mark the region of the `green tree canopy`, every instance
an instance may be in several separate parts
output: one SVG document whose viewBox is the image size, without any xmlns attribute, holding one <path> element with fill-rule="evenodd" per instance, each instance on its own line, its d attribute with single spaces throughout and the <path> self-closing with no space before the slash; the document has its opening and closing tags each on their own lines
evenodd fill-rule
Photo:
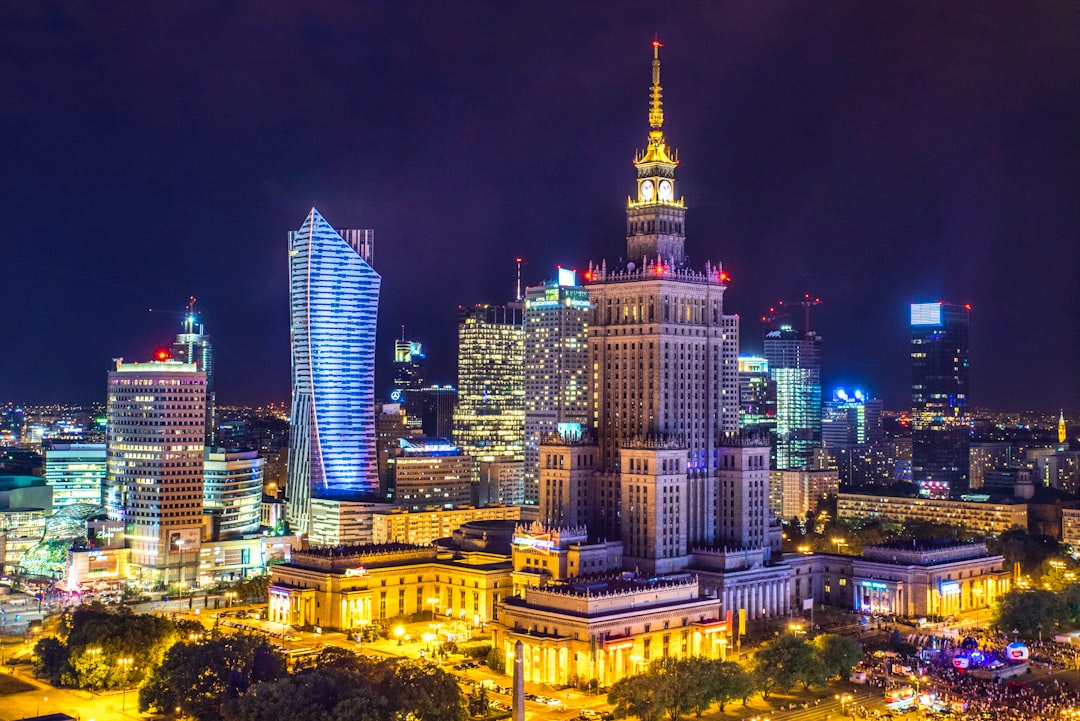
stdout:
<svg viewBox="0 0 1080 721">
<path fill-rule="evenodd" d="M 822 634 L 813 639 L 812 644 L 815 657 L 820 667 L 824 678 L 838 677 L 846 679 L 855 665 L 863 658 L 863 652 L 858 643 L 846 637 L 836 634 Z"/>
</svg>

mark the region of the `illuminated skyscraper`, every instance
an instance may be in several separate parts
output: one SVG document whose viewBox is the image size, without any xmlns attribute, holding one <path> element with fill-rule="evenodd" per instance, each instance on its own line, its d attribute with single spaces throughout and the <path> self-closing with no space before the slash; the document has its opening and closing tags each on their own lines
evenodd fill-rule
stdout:
<svg viewBox="0 0 1080 721">
<path fill-rule="evenodd" d="M 523 459 L 524 433 L 524 333 L 522 323 L 522 309 L 518 303 L 504 306 L 481 305 L 460 309 L 458 371 L 458 404 L 454 417 L 453 442 L 475 460 L 508 459 L 520 463 Z"/>
<path fill-rule="evenodd" d="M 198 369 L 206 374 L 207 382 L 206 423 L 206 444 L 211 447 L 217 442 L 216 401 L 214 350 L 212 342 L 201 323 L 196 327 L 196 319 L 192 307 L 194 301 L 192 297 L 183 326 L 185 331 L 177 335 L 172 347 L 171 357 L 181 362 L 195 364 Z"/>
<path fill-rule="evenodd" d="M 775 433 L 776 417 L 776 388 L 770 376 L 768 363 L 764 358 L 740 355 L 738 359 L 739 387 L 739 429 L 756 429 L 770 433 Z"/>
<path fill-rule="evenodd" d="M 171 583 L 180 579 L 189 584 L 197 581 L 198 556 L 203 520 L 205 413 L 206 377 L 194 364 L 168 360 L 126 364 L 117 358 L 115 370 L 108 373 L 107 416 L 107 472 L 102 494 L 109 520 L 125 522 L 125 534 L 132 551 L 131 562 L 139 568 L 143 580 L 152 583 Z"/>
<path fill-rule="evenodd" d="M 256 451 L 218 452 L 208 451 L 204 461 L 204 511 L 212 518 L 214 538 L 225 539 L 258 532 L 260 524 L 261 505 L 263 490 L 263 474 L 265 462 Z"/>
<path fill-rule="evenodd" d="M 403 339 L 395 340 L 393 389 L 391 395 L 391 402 L 406 402 L 406 391 L 424 387 L 426 358 L 421 343 Z"/>
<path fill-rule="evenodd" d="M 592 308 L 589 321 L 591 419 L 598 446 L 597 469 L 621 474 L 621 487 L 614 493 L 598 490 L 595 501 L 602 535 L 610 534 L 616 525 L 627 549 L 626 562 L 662 572 L 685 566 L 687 549 L 716 541 L 716 488 L 721 439 L 738 431 L 738 316 L 724 315 L 723 298 L 728 279 L 719 263 L 706 262 L 699 270 L 689 267 L 684 251 L 686 206 L 676 187 L 677 153 L 665 143 L 661 97 L 659 43 L 654 46 L 647 148 L 635 156 L 636 194 L 627 201 L 626 260 L 617 266 L 591 264 L 584 276 Z"/>
<path fill-rule="evenodd" d="M 786 327 L 766 333 L 764 341 L 764 353 L 776 391 L 776 440 L 772 466 L 778 470 L 813 468 L 815 455 L 821 445 L 821 338 L 813 331 L 801 331 Z"/>
<path fill-rule="evenodd" d="M 539 447 L 542 436 L 559 431 L 579 436 L 589 420 L 587 387 L 588 369 L 587 321 L 589 302 L 587 290 L 576 285 L 576 274 L 572 271 L 559 268 L 557 281 L 553 284 L 528 288 L 525 293 L 524 325 L 525 329 L 525 442 L 524 453 L 525 503 L 536 504 L 539 499 Z"/>
<path fill-rule="evenodd" d="M 912 414 L 912 480 L 919 485 L 921 494 L 939 497 L 964 493 L 969 487 L 969 466 L 970 420 L 968 412 L 970 307 L 937 302 L 911 304 Z"/>
<path fill-rule="evenodd" d="M 880 399 L 866 398 L 862 391 L 856 390 L 849 394 L 845 389 L 835 389 L 832 400 L 825 404 L 822 421 L 822 438 L 824 445 L 833 447 L 881 442 L 883 436 L 881 421 L 883 405 Z"/>
<path fill-rule="evenodd" d="M 292 406 L 287 488 L 287 518 L 294 533 L 308 533 L 311 497 L 330 498 L 379 491 L 375 443 L 374 378 L 376 323 L 381 279 L 365 258 L 371 251 L 371 231 L 335 231 L 313 207 L 300 230 L 289 233 L 292 364 Z"/>
</svg>

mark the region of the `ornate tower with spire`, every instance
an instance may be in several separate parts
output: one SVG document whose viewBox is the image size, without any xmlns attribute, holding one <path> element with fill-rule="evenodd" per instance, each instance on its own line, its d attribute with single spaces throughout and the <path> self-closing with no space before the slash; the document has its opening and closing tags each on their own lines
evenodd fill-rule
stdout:
<svg viewBox="0 0 1080 721">
<path fill-rule="evenodd" d="M 684 228 L 685 206 L 683 199 L 676 196 L 675 172 L 678 162 L 677 152 L 667 145 L 663 130 L 662 89 L 660 83 L 660 67 L 659 50 L 662 44 L 654 40 L 653 49 L 651 99 L 648 117 L 650 128 L 646 149 L 637 153 L 634 162 L 637 172 L 637 196 L 628 199 L 627 218 L 627 258 L 633 262 L 643 261 L 646 266 L 649 260 L 680 266 L 684 263 L 685 232 Z"/>
<path fill-rule="evenodd" d="M 589 529 L 599 537 L 619 537 L 626 545 L 625 563 L 651 572 L 669 572 L 686 566 L 690 548 L 711 545 L 719 538 L 716 513 L 720 447 L 724 438 L 738 430 L 738 316 L 724 315 L 723 296 L 729 280 L 718 262 L 706 262 L 698 269 L 688 267 L 684 250 L 685 203 L 675 195 L 675 170 L 679 162 L 665 141 L 661 100 L 659 42 L 653 43 L 649 146 L 634 157 L 638 196 L 627 201 L 627 259 L 618 266 L 591 263 L 584 277 L 591 307 L 589 320 L 590 416 L 598 447 L 594 513 L 600 527 Z"/>
<path fill-rule="evenodd" d="M 1058 441 L 1059 445 L 1065 445 L 1067 437 L 1066 423 L 1063 414 L 1063 409 L 1059 412 L 1058 429 Z"/>
</svg>

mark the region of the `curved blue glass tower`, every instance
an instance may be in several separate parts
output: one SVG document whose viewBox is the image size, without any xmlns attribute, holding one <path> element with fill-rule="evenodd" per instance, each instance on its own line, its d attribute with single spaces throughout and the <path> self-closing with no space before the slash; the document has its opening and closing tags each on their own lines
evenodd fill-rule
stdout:
<svg viewBox="0 0 1080 721">
<path fill-rule="evenodd" d="M 309 532 L 311 498 L 346 496 L 378 490 L 374 419 L 374 371 L 377 311 L 381 279 L 369 264 L 370 232 L 343 231 L 348 241 L 313 208 L 300 229 L 289 234 L 289 266 L 291 313 L 292 387 L 291 425 L 287 485 L 287 518 L 294 533 Z"/>
</svg>

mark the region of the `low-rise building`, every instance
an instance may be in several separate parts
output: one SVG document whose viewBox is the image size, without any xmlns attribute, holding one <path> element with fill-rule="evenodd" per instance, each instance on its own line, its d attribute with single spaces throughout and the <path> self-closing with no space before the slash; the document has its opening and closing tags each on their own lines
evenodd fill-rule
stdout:
<svg viewBox="0 0 1080 721">
<path fill-rule="evenodd" d="M 848 493 L 838 493 L 837 515 L 840 520 L 879 520 L 901 524 L 910 521 L 924 521 L 960 527 L 987 535 L 998 535 L 1014 527 L 1028 528 L 1028 504 L 1010 499 L 992 502 L 989 497 L 968 496 L 971 500 L 955 500 L 921 497 L 917 498 Z"/>
<path fill-rule="evenodd" d="M 792 608 L 802 608 L 806 601 L 854 610 L 861 613 L 893 615 L 911 618 L 954 615 L 958 613 L 990 609 L 1011 587 L 1012 579 L 1002 556 L 988 554 L 985 543 L 953 543 L 938 540 L 865 547 L 862 557 L 836 554 L 791 555 L 784 560 L 792 569 Z"/>
<path fill-rule="evenodd" d="M 489 622 L 497 615 L 497 603 L 510 592 L 511 562 L 505 556 L 483 553 L 440 553 L 435 547 L 393 543 L 389 544 L 315 548 L 293 552 L 290 562 L 272 566 L 269 595 L 269 620 L 297 627 L 310 625 L 347 631 L 428 611 L 447 619 L 477 625 Z"/>
<path fill-rule="evenodd" d="M 371 542 L 376 544 L 397 543 L 428 545 L 439 539 L 450 537 L 463 524 L 477 521 L 500 520 L 519 520 L 521 512 L 520 507 L 496 505 L 486 507 L 432 508 L 421 510 L 409 510 L 396 508 L 377 511 L 372 514 Z"/>
<path fill-rule="evenodd" d="M 689 574 L 647 579 L 626 573 L 607 576 L 581 576 L 562 582 L 526 587 L 521 596 L 508 597 L 501 603 L 499 620 L 492 624 L 493 644 L 512 659 L 516 642 L 521 640 L 525 681 L 562 686 L 594 682 L 604 688 L 642 670 L 657 658 L 697 656 L 723 660 L 728 645 L 729 621 L 721 616 L 720 601 L 702 595 L 697 579 Z"/>
</svg>

